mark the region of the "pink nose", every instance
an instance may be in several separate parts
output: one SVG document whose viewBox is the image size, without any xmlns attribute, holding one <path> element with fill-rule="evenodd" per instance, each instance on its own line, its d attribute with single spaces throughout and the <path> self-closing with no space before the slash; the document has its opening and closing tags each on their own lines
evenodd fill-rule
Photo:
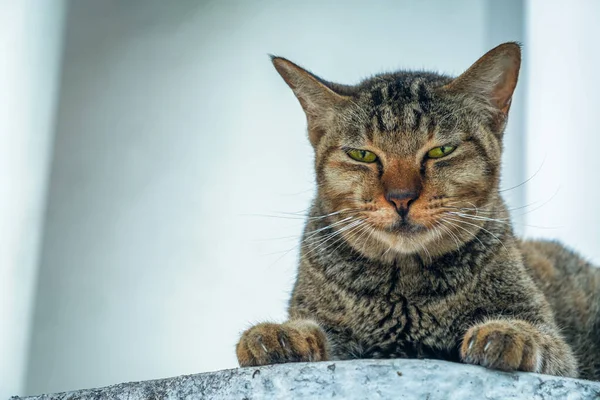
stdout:
<svg viewBox="0 0 600 400">
<path fill-rule="evenodd" d="M 386 200 L 390 202 L 395 208 L 398 213 L 404 218 L 408 213 L 410 205 L 417 199 L 419 195 L 416 191 L 406 190 L 395 190 L 389 191 L 386 195 Z"/>
</svg>

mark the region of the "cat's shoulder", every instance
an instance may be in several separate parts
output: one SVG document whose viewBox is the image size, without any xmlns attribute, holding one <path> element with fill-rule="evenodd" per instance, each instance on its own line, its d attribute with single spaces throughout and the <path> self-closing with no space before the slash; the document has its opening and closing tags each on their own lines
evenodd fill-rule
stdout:
<svg viewBox="0 0 600 400">
<path fill-rule="evenodd" d="M 584 258 L 573 249 L 557 240 L 535 239 L 519 240 L 519 245 L 525 265 L 531 269 L 539 275 L 550 276 L 565 273 L 573 273 L 591 266 Z"/>
</svg>

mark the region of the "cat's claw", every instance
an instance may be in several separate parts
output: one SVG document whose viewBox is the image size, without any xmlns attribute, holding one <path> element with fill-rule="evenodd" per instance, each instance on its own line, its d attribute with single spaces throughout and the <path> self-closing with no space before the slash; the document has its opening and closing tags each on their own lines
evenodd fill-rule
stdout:
<svg viewBox="0 0 600 400">
<path fill-rule="evenodd" d="M 497 320 L 477 325 L 469 329 L 465 335 L 461 349 L 461 357 L 464 362 L 506 371 L 514 371 L 518 370 L 532 372 L 539 372 L 541 358 L 533 335 L 513 325 L 508 321 Z"/>
</svg>

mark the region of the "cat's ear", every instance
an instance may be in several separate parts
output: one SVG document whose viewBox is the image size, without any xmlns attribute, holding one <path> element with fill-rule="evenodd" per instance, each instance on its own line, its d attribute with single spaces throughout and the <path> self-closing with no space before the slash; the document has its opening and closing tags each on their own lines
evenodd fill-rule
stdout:
<svg viewBox="0 0 600 400">
<path fill-rule="evenodd" d="M 335 90 L 338 85 L 327 82 L 306 70 L 286 59 L 281 57 L 271 56 L 273 64 L 278 72 L 292 90 L 298 99 L 306 115 L 308 124 L 309 140 L 315 147 L 326 130 L 327 123 L 330 122 L 335 110 L 347 100 L 347 97 Z"/>
<path fill-rule="evenodd" d="M 502 115 L 507 116 L 510 107 L 512 96 L 516 86 L 521 62 L 521 49 L 517 43 L 509 42 L 498 46 L 488 52 L 478 60 L 465 72 L 446 86 L 445 89 L 456 92 L 461 92 L 470 95 L 499 111 Z"/>
</svg>

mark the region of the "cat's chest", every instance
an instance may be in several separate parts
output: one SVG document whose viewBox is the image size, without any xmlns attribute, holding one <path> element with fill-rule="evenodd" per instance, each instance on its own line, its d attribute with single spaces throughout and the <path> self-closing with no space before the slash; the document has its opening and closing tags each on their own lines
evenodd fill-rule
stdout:
<svg viewBox="0 0 600 400">
<path fill-rule="evenodd" d="M 450 360 L 456 360 L 458 356 L 459 331 L 455 317 L 461 313 L 452 303 L 416 300 L 398 293 L 386 296 L 357 297 L 348 303 L 340 325 L 333 329 L 338 332 L 337 341 L 344 354 L 366 358 L 438 358 Z"/>
<path fill-rule="evenodd" d="M 325 269 L 318 292 L 316 297 L 302 296 L 310 314 L 317 314 L 319 320 L 327 326 L 343 354 L 365 358 L 410 357 L 427 357 L 453 359 L 457 354 L 457 348 L 464 330 L 465 321 L 469 318 L 473 305 L 468 300 L 473 285 L 463 284 L 466 279 L 457 268 L 430 269 L 414 261 L 409 260 L 388 270 L 380 265 L 364 265 L 360 268 L 354 263 L 347 262 L 334 264 Z"/>
</svg>

